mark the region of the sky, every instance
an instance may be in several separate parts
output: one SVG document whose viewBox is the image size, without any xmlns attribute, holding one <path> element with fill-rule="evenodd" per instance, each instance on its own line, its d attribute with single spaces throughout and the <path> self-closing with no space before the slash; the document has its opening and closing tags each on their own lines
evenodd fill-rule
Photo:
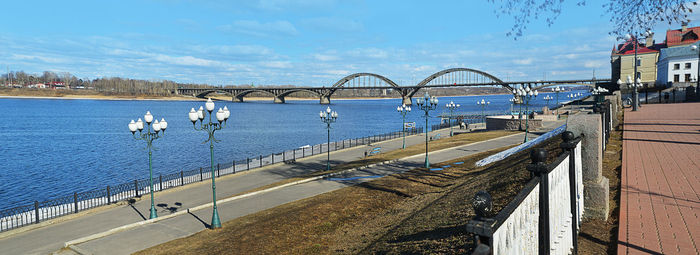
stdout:
<svg viewBox="0 0 700 255">
<path fill-rule="evenodd" d="M 28 73 L 39 74 L 44 71 L 69 72 L 82 79 L 113 77 L 222 85 L 259 84 L 271 85 L 328 86 L 349 74 L 363 72 L 380 74 L 402 85 L 413 85 L 431 74 L 447 68 L 464 67 L 484 71 L 506 81 L 517 81 L 547 79 L 582 79 L 610 77 L 609 55 L 617 40 L 608 34 L 612 28 L 601 1 L 588 1 L 584 7 L 576 6 L 576 1 L 565 1 L 561 14 L 551 27 L 541 20 L 533 21 L 519 40 L 505 36 L 513 24 L 512 17 L 497 17 L 495 11 L 501 6 L 485 1 L 406 1 L 304 0 L 191 1 L 187 0 L 95 1 L 28 1 L 5 1 L 0 11 L 0 73 L 23 70 Z M 661 42 L 667 26 L 659 26 L 655 36 Z"/>
</svg>

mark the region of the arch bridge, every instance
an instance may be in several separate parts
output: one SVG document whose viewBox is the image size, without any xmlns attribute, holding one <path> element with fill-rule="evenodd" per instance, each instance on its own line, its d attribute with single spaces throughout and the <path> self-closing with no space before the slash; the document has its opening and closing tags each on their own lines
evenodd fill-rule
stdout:
<svg viewBox="0 0 700 255">
<path fill-rule="evenodd" d="M 600 83 L 609 83 L 610 79 L 598 80 L 594 79 L 580 80 L 531 81 L 505 82 L 495 76 L 480 70 L 465 68 L 450 68 L 435 73 L 427 77 L 415 85 L 401 86 L 390 79 L 381 75 L 372 73 L 356 73 L 345 76 L 329 87 L 296 87 L 282 88 L 278 87 L 272 88 L 262 87 L 240 88 L 177 88 L 177 94 L 190 95 L 203 98 L 213 93 L 222 93 L 232 97 L 234 102 L 243 102 L 246 95 L 257 92 L 272 95 L 275 103 L 284 103 L 287 96 L 296 93 L 305 92 L 318 97 L 321 104 L 330 104 L 330 97 L 336 93 L 348 96 L 386 96 L 390 93 L 399 94 L 402 98 L 405 105 L 412 105 L 411 98 L 423 88 L 443 87 L 492 86 L 501 86 L 511 90 L 519 86 L 529 85 L 536 89 L 565 84 L 593 86 Z"/>
</svg>

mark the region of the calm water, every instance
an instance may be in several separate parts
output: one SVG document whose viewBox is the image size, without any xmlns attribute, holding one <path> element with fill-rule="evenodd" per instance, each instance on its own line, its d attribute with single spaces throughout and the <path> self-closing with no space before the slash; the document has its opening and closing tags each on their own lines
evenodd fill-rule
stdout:
<svg viewBox="0 0 700 255">
<path fill-rule="evenodd" d="M 22 205 L 55 197 L 148 177 L 148 159 L 144 141 L 133 140 L 127 126 L 129 120 L 140 118 L 148 109 L 159 120 L 164 117 L 168 122 L 168 129 L 164 137 L 153 142 L 157 150 L 153 152 L 154 175 L 198 168 L 209 165 L 209 147 L 201 143 L 206 140 L 207 133 L 193 130 L 187 115 L 191 107 L 198 108 L 204 101 L 113 101 L 91 100 L 15 99 L 0 99 L 0 131 L 0 202 L 0 208 Z M 226 105 L 232 113 L 226 127 L 215 134 L 222 141 L 215 145 L 215 160 L 222 163 L 295 148 L 309 144 L 317 144 L 326 142 L 325 124 L 320 122 L 318 112 L 328 106 L 319 105 L 318 100 L 290 101 L 284 105 L 267 102 L 235 103 L 229 102 L 216 102 L 217 109 Z M 382 100 L 333 100 L 330 107 L 340 115 L 331 132 L 331 140 L 354 138 L 401 130 L 401 116 L 395 111 L 400 99 Z M 430 115 L 444 113 L 444 105 L 451 100 L 462 105 L 458 112 L 481 113 L 476 101 L 484 98 L 491 102 L 486 112 L 508 112 L 510 95 L 492 95 L 440 98 L 440 107 Z M 423 112 L 413 108 L 406 121 L 415 121 L 418 126 L 424 126 Z M 533 104 L 543 106 L 543 94 Z M 430 125 L 439 123 L 439 118 L 432 118 Z"/>
</svg>

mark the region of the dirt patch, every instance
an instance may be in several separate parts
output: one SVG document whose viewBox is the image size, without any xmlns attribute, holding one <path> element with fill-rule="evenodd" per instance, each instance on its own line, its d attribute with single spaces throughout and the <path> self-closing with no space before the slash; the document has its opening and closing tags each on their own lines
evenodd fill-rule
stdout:
<svg viewBox="0 0 700 255">
<path fill-rule="evenodd" d="M 487 189 L 495 198 L 494 208 L 498 211 L 511 200 L 530 177 L 524 166 L 529 163 L 528 151 L 524 151 L 491 166 L 476 168 L 473 162 L 506 148 L 502 148 L 455 160 L 465 163 L 457 166 L 454 161 L 434 164 L 435 167 L 452 165 L 441 171 L 431 171 L 424 169 L 417 169 L 389 176 L 283 205 L 226 222 L 220 230 L 206 230 L 191 236 L 162 244 L 140 252 L 138 254 L 201 254 L 238 253 L 242 254 L 391 253 L 462 253 L 470 250 L 473 238 L 464 229 L 467 220 L 474 216 L 470 204 L 472 196 L 481 189 Z M 561 141 L 557 137 L 541 145 L 550 151 L 550 162 L 561 152 L 558 146 Z"/>
<path fill-rule="evenodd" d="M 611 135 L 604 154 L 602 168 L 602 172 L 603 176 L 609 179 L 609 202 L 610 214 L 607 221 L 591 219 L 582 221 L 581 229 L 579 233 L 578 244 L 580 254 L 617 254 L 617 245 L 619 221 L 620 191 L 620 180 L 622 156 L 622 131 L 612 130 Z"/>
</svg>

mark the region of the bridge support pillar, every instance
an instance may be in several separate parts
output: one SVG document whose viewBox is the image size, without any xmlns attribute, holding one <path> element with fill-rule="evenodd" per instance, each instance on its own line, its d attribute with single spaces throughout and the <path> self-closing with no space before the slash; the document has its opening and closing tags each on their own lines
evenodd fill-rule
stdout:
<svg viewBox="0 0 700 255">
<path fill-rule="evenodd" d="M 412 105 L 412 101 L 410 96 L 402 96 L 402 101 L 403 105 L 407 105 L 408 106 Z"/>
<path fill-rule="evenodd" d="M 274 103 L 278 103 L 280 104 L 285 103 L 285 98 L 281 96 L 275 96 L 274 99 Z"/>
<path fill-rule="evenodd" d="M 232 102 L 244 102 L 243 96 L 233 96 L 232 98 Z"/>
<path fill-rule="evenodd" d="M 321 96 L 320 99 L 320 104 L 324 105 L 326 104 L 330 104 L 330 96 Z"/>
</svg>

